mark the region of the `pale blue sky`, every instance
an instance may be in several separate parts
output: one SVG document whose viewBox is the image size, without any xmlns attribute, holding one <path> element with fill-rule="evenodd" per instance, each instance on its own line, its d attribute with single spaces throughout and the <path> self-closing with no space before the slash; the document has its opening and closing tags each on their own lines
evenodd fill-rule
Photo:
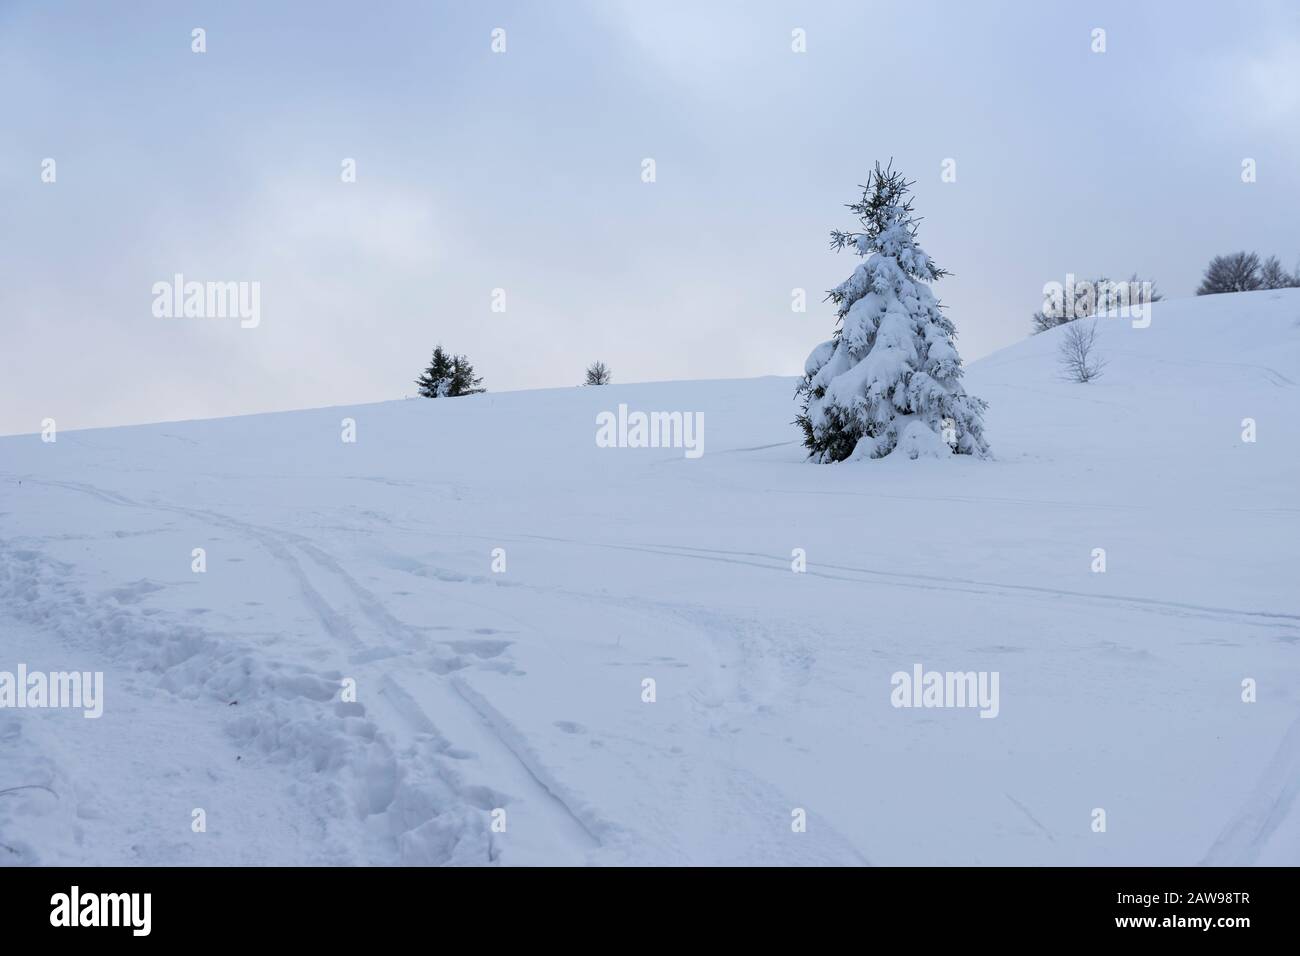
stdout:
<svg viewBox="0 0 1300 956">
<path fill-rule="evenodd" d="M 854 258 L 827 250 L 828 230 L 853 224 L 844 208 L 875 159 L 890 159 L 914 180 L 923 246 L 955 275 L 936 284 L 969 361 L 1025 336 L 1043 284 L 1074 274 L 1141 272 L 1171 297 L 1190 295 L 1209 257 L 1243 247 L 1300 260 L 1300 7 L 1293 3 L 718 3 L 537 0 L 528 3 L 0 2 L 0 269 L 0 433 L 33 432 L 47 416 L 70 428 L 402 398 L 436 342 L 469 355 L 491 390 L 576 385 L 590 360 L 605 359 L 619 381 L 793 374 L 834 325 L 823 291 L 849 274 Z M 151 286 L 179 272 L 192 279 L 261 282 L 261 324 L 153 317 Z M 807 313 L 790 311 L 792 288 L 809 290 Z M 192 27 L 207 29 L 207 53 L 190 52 Z M 339 181 L 344 157 L 357 159 L 357 183 Z M 507 53 L 490 52 L 492 28 L 506 29 Z M 57 183 L 40 182 L 43 158 L 57 160 Z M 657 182 L 640 181 L 642 158 L 656 159 Z M 1241 161 L 1255 159 L 1259 181 L 1242 184 Z M 1093 28 L 1106 29 L 1107 52 L 1090 52 Z M 792 29 L 807 31 L 807 53 L 791 52 Z M 491 312 L 491 291 L 505 288 L 507 312 Z M 957 160 L 957 182 L 940 182 L 945 158 Z"/>
</svg>

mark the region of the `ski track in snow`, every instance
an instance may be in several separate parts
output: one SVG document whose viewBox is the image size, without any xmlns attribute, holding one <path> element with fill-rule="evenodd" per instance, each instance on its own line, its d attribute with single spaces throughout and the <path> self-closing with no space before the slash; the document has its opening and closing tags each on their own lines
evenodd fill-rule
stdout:
<svg viewBox="0 0 1300 956">
<path fill-rule="evenodd" d="M 388 646 L 394 642 L 406 649 L 398 654 L 431 649 L 425 638 L 392 616 L 374 594 L 360 584 L 334 558 L 303 535 L 263 527 L 208 510 L 158 503 L 144 504 L 84 482 L 56 481 L 25 476 L 22 480 L 80 492 L 117 506 L 175 513 L 191 519 L 231 529 L 257 542 L 297 579 L 304 601 L 327 633 L 351 651 L 351 661 L 364 669 L 366 664 L 394 656 Z M 495 747 L 514 759 L 522 773 L 512 775 L 514 783 L 531 782 L 535 804 L 552 807 L 567 817 L 595 848 L 600 842 L 587 823 L 579 819 L 554 789 L 541 781 L 536 765 L 520 755 L 521 745 L 516 734 L 513 744 L 503 739 L 500 721 L 489 718 L 490 708 L 462 683 L 450 683 L 443 674 L 433 674 L 428 680 L 444 683 L 455 692 L 449 695 L 444 687 L 441 695 L 462 701 L 474 711 L 484 732 L 475 736 L 475 748 Z M 449 752 L 464 759 L 470 753 L 451 746 L 422 707 L 393 676 L 382 673 L 375 680 L 383 688 L 392 708 L 414 733 L 432 736 L 443 753 Z M 333 596 L 352 595 L 354 609 L 367 624 L 366 632 L 378 635 L 380 644 L 359 638 L 350 616 L 333 607 L 311 580 L 294 549 L 332 579 L 333 587 L 323 587 Z M 442 656 L 435 663 L 449 674 L 462 665 L 455 656 Z M 551 820 L 547 831 L 562 834 L 574 832 L 575 826 Z M 444 774 L 444 779 L 456 790 L 463 785 L 458 775 Z M 562 848 L 552 848 L 551 860 L 563 860 L 567 855 Z M 589 814 L 598 829 L 611 831 L 610 825 Z"/>
<path fill-rule="evenodd" d="M 1228 821 L 1221 834 L 1200 861 L 1202 865 L 1241 866 L 1255 864 L 1274 833 L 1293 811 L 1300 791 L 1300 718 L 1296 719 L 1287 732 L 1274 756 L 1264 771 L 1245 805 Z"/>
<path fill-rule="evenodd" d="M 1156 613 L 1194 613 L 1217 617 L 1238 618 L 1256 617 L 1300 622 L 1300 614 L 1212 607 L 1129 596 L 1087 593 L 1056 589 L 955 578 L 945 578 L 850 567 L 826 563 L 822 566 L 863 576 L 883 585 L 984 594 L 1015 592 L 1028 592 L 1052 597 L 1078 599 L 1088 603 L 1108 603 Z M 735 552 L 666 545 L 617 545 L 545 536 L 544 540 L 591 547 L 604 548 L 744 565 L 784 573 L 789 571 L 787 558 L 751 552 Z M 862 579 L 834 575 L 809 568 L 805 573 L 817 577 L 858 582 Z M 761 560 L 740 560 L 750 558 Z"/>
<path fill-rule="evenodd" d="M 419 684 L 419 698 L 406 690 L 410 671 L 397 678 L 386 670 L 376 670 L 369 679 L 412 736 L 399 734 L 399 745 L 428 737 L 425 755 L 479 760 L 485 749 L 497 750 L 511 759 L 494 761 L 499 780 L 501 763 L 513 763 L 520 772 L 507 774 L 514 789 L 525 791 L 529 806 L 544 810 L 538 831 L 558 839 L 535 851 L 549 862 L 588 862 L 590 853 L 608 844 L 619 859 L 630 838 L 582 798 L 567 789 L 544 764 L 523 733 L 455 673 L 465 666 L 457 654 L 436 653 Z M 158 501 L 140 502 L 91 483 L 22 476 L 24 482 L 85 494 L 118 507 L 177 514 L 192 521 L 220 526 L 249 538 L 273 557 L 297 583 L 304 603 L 327 634 L 346 649 L 355 675 L 365 681 L 371 664 L 391 665 L 394 657 L 407 657 L 435 649 L 420 632 L 393 617 L 379 598 L 350 575 L 335 558 L 303 534 L 265 527 L 208 509 L 188 508 Z M 791 858 L 791 862 L 868 864 L 867 858 L 825 820 L 817 821 L 821 834 Z M 471 732 L 476 722 L 480 733 L 466 733 L 471 739 L 449 740 L 419 701 L 434 695 L 448 700 L 448 691 L 478 718 L 461 728 Z M 779 796 L 773 784 L 737 766 L 726 766 L 734 800 L 752 805 L 751 793 L 766 793 L 763 802 L 791 806 L 795 801 Z M 489 788 L 466 786 L 461 774 L 436 767 L 439 777 L 469 805 L 481 811 L 493 809 L 465 791 Z M 691 615 L 682 609 L 648 601 L 647 607 Z M 472 582 L 473 577 L 446 572 L 441 577 L 456 582 Z M 585 603 L 599 598 L 588 594 L 567 592 L 568 597 Z M 757 812 L 734 809 L 729 814 L 735 819 L 757 816 Z M 499 801 L 508 808 L 512 799 L 498 792 Z M 347 609 L 338 603 L 345 594 L 352 598 Z M 755 841 L 771 852 L 777 849 Z M 378 635 L 378 643 L 366 636 Z M 823 849 L 829 839 L 833 848 Z"/>
<path fill-rule="evenodd" d="M 249 538 L 275 559 L 298 584 L 303 602 L 327 633 L 344 648 L 364 681 L 368 664 L 434 651 L 432 670 L 419 685 L 427 693 L 433 680 L 442 699 L 455 699 L 472 712 L 480 729 L 468 750 L 451 742 L 399 678 L 381 669 L 371 678 L 389 707 L 407 729 L 400 742 L 410 748 L 423 739 L 427 745 L 420 756 L 465 804 L 485 812 L 484 791 L 506 806 L 512 799 L 504 794 L 466 784 L 461 774 L 438 767 L 438 761 L 476 759 L 485 746 L 508 756 L 519 772 L 511 775 L 514 788 L 528 791 L 529 803 L 546 810 L 545 831 L 560 841 L 542 849 L 547 859 L 583 862 L 605 842 L 617 844 L 620 830 L 553 777 L 522 734 L 480 694 L 455 675 L 463 662 L 391 614 L 379 597 L 358 582 L 333 556 L 305 535 L 259 525 L 208 509 L 187 508 L 155 501 L 143 503 L 87 482 L 60 481 L 24 475 L 21 481 L 78 492 L 117 507 L 173 513 L 196 522 L 220 526 Z M 1293 805 L 1300 777 L 1300 724 L 1297 720 L 1247 805 L 1230 819 L 1202 862 L 1209 865 L 1251 863 Z M 861 584 L 860 574 L 876 585 L 986 594 L 1024 592 L 1110 605 L 1132 611 L 1234 618 L 1300 619 L 1300 615 L 1202 606 L 1116 595 L 1092 594 L 971 580 L 949 579 L 827 564 L 845 575 L 809 570 L 810 575 Z M 788 573 L 784 558 L 755 552 L 671 545 L 622 545 L 544 535 L 517 533 L 482 536 L 495 541 L 534 540 L 585 548 L 612 549 L 666 557 L 720 562 Z M 1053 834 L 1021 802 L 1008 793 L 1005 798 L 1051 842 Z M 768 786 L 735 766 L 726 771 L 735 779 L 748 776 L 745 787 Z M 474 577 L 434 568 L 435 575 L 454 582 L 473 582 Z M 867 865 L 868 859 L 843 839 L 842 847 L 853 861 Z M 690 616 L 688 609 L 647 601 L 648 606 Z M 570 598 L 599 601 L 595 594 L 571 593 Z M 343 596 L 351 596 L 348 608 L 338 606 Z M 357 620 L 368 638 L 358 635 Z M 490 848 L 487 862 L 498 857 Z M 706 633 L 726 632 L 716 626 Z"/>
</svg>

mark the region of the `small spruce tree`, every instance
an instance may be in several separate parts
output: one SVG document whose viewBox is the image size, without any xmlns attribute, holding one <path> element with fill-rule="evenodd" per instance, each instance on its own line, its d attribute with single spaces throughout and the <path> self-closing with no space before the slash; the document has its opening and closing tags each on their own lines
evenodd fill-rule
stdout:
<svg viewBox="0 0 1300 956">
<path fill-rule="evenodd" d="M 453 357 L 438 344 L 435 348 L 430 364 L 415 381 L 420 395 L 427 398 L 447 397 L 450 393 Z"/>
<path fill-rule="evenodd" d="M 474 369 L 465 356 L 458 355 L 453 359 L 452 370 L 452 384 L 449 394 L 453 396 L 460 396 L 484 393 L 487 389 L 481 388 L 482 378 L 475 375 Z"/>
<path fill-rule="evenodd" d="M 831 339 L 815 348 L 805 363 L 805 375 L 796 392 L 804 398 L 802 412 L 796 419 L 812 458 L 822 462 L 885 457 L 898 448 L 911 458 L 927 455 L 968 454 L 983 457 L 988 454 L 981 417 L 987 403 L 967 395 L 961 385 L 962 365 L 954 344 L 955 330 L 928 285 L 945 274 L 916 243 L 917 224 L 908 195 L 911 185 L 901 174 L 876 164 L 860 201 L 847 205 L 859 218 L 862 232 L 832 232 L 832 249 L 850 248 L 864 258 L 847 280 L 829 292 L 828 298 L 838 307 L 838 325 Z"/>
<path fill-rule="evenodd" d="M 476 377 L 472 366 L 464 355 L 452 355 L 439 344 L 434 350 L 431 362 L 416 381 L 420 395 L 427 398 L 450 397 L 482 393 L 485 389 L 478 387 L 482 381 L 481 377 Z"/>
</svg>

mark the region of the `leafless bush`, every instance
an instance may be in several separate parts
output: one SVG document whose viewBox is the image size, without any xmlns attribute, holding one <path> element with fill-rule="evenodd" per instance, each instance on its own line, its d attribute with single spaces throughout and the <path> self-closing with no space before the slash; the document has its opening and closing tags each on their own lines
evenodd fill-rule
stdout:
<svg viewBox="0 0 1300 956">
<path fill-rule="evenodd" d="M 1058 360 L 1064 375 L 1071 382 L 1086 383 L 1100 377 L 1107 361 L 1096 354 L 1097 323 L 1095 321 L 1087 325 L 1077 321 L 1068 324 L 1059 347 Z"/>
</svg>

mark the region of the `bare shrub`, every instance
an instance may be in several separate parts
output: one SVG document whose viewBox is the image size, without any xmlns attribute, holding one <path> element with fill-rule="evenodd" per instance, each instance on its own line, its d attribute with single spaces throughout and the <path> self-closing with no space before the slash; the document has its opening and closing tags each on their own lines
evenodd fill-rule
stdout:
<svg viewBox="0 0 1300 956">
<path fill-rule="evenodd" d="M 1059 347 L 1058 358 L 1064 377 L 1073 382 L 1086 383 L 1100 377 L 1107 361 L 1096 353 L 1097 322 L 1086 325 L 1077 321 L 1068 324 Z"/>
</svg>

